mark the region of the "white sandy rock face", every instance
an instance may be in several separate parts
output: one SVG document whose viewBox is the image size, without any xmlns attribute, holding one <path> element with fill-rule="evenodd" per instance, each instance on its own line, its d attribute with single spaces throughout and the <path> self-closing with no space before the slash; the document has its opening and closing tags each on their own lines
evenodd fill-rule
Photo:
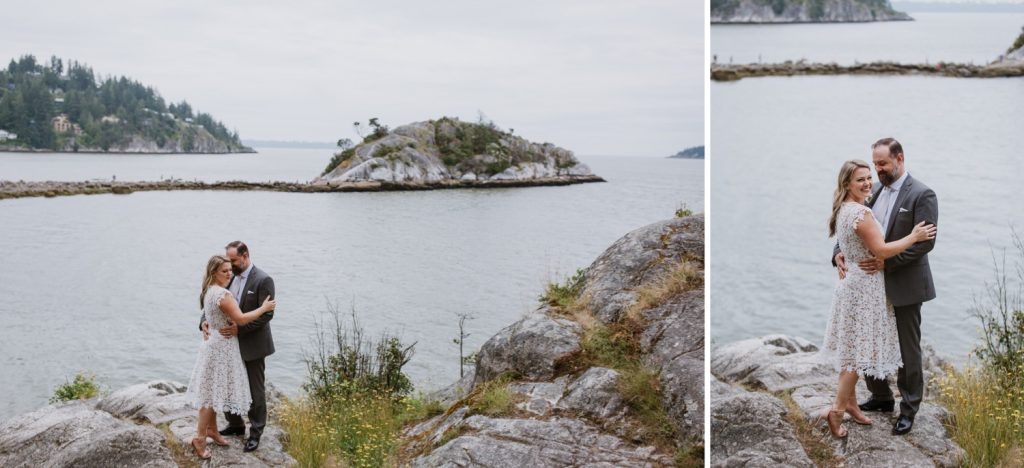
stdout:
<svg viewBox="0 0 1024 468">
<path fill-rule="evenodd" d="M 455 121 L 440 120 L 414 123 L 396 128 L 384 137 L 374 141 L 357 145 L 352 156 L 329 172 L 315 179 L 312 183 L 336 185 L 360 182 L 420 183 L 431 184 L 447 181 L 477 182 L 482 181 L 518 181 L 586 177 L 593 176 L 589 167 L 578 162 L 572 152 L 552 145 L 531 143 L 520 137 L 504 135 L 494 147 L 451 166 L 445 163 L 437 138 L 456 139 L 457 130 L 454 125 L 472 125 Z M 509 167 L 493 174 L 484 174 L 480 170 L 500 163 L 508 163 Z"/>
</svg>

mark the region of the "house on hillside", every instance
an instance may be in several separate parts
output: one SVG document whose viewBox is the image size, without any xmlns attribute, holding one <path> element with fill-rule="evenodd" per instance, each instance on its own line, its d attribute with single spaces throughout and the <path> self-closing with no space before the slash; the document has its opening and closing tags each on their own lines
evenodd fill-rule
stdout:
<svg viewBox="0 0 1024 468">
<path fill-rule="evenodd" d="M 0 142 L 8 141 L 9 140 L 13 140 L 17 138 L 17 134 L 1 129 L 0 130 Z"/>
<path fill-rule="evenodd" d="M 63 113 L 51 119 L 51 123 L 55 132 L 61 134 L 71 133 L 77 136 L 82 135 L 82 130 L 78 124 L 71 123 L 66 114 Z"/>
</svg>

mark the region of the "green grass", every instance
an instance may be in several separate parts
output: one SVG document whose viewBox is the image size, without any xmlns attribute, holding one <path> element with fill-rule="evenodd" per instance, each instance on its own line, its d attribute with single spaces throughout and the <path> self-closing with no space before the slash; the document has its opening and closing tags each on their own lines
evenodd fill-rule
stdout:
<svg viewBox="0 0 1024 468">
<path fill-rule="evenodd" d="M 74 376 L 72 381 L 62 384 L 55 388 L 54 392 L 50 399 L 50 403 L 54 403 L 75 400 L 83 400 L 95 397 L 99 394 L 99 387 L 95 379 L 95 375 L 80 372 Z"/>
<path fill-rule="evenodd" d="M 401 427 L 441 413 L 440 404 L 419 398 L 405 398 L 396 401 L 391 395 L 368 392 L 344 396 L 338 395 L 328 400 L 314 400 L 306 398 L 293 400 L 285 399 L 276 413 L 280 425 L 287 435 L 286 451 L 304 467 L 336 466 L 363 467 L 390 466 L 397 450 Z"/>
<path fill-rule="evenodd" d="M 554 283 L 550 283 L 547 287 L 544 293 L 539 299 L 542 303 L 552 306 L 570 309 L 578 300 L 586 283 L 586 269 L 577 269 L 574 275 L 566 279 L 565 284 Z"/>
<path fill-rule="evenodd" d="M 510 414 L 518 400 L 517 395 L 508 388 L 508 384 L 514 380 L 514 375 L 504 374 L 496 378 L 478 385 L 466 399 L 471 414 L 482 414 L 490 416 L 497 416 Z"/>
<path fill-rule="evenodd" d="M 947 376 L 937 381 L 939 388 L 939 402 L 955 415 L 948 427 L 951 437 L 965 452 L 963 466 L 1021 466 L 1011 464 L 1020 460 L 1021 450 L 1024 446 L 1024 390 L 1016 385 L 1006 385 L 1006 383 L 1018 381 L 1019 375 L 1000 375 L 988 368 L 969 368 L 963 371 L 948 369 Z"/>
</svg>

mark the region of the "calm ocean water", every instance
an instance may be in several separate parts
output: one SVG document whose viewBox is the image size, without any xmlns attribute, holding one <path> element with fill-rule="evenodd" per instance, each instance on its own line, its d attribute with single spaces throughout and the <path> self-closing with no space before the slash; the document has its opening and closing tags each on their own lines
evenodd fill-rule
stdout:
<svg viewBox="0 0 1024 468">
<path fill-rule="evenodd" d="M 847 64 L 884 60 L 911 63 L 933 63 L 940 61 L 982 64 L 991 62 L 1005 52 L 1019 34 L 1024 23 L 1024 13 L 928 13 L 911 11 L 913 22 L 889 22 L 834 24 L 762 25 L 714 25 L 711 29 L 711 51 L 720 63 L 755 63 L 759 61 L 770 63 L 804 59 L 813 62 L 832 62 Z M 717 117 L 713 117 L 714 122 L 720 121 Z"/>
<path fill-rule="evenodd" d="M 289 393 L 297 391 L 306 372 L 301 357 L 330 301 L 345 312 L 353 308 L 371 335 L 390 329 L 417 347 L 408 371 L 422 390 L 446 385 L 458 377 L 458 348 L 450 341 L 457 335 L 456 313 L 472 313 L 477 319 L 468 322 L 468 349 L 475 349 L 496 332 L 535 307 L 544 285 L 587 265 L 616 239 L 636 228 L 669 217 L 682 202 L 699 211 L 703 205 L 703 161 L 595 156 L 580 158 L 609 183 L 517 189 L 373 193 L 298 194 L 263 192 L 143 192 L 124 196 L 106 195 L 6 200 L 0 203 L 0 312 L 4 322 L 0 343 L 0 418 L 44 405 L 53 388 L 80 369 L 94 372 L 109 389 L 160 377 L 187 381 L 198 343 L 198 289 L 205 261 L 229 241 L 242 238 L 251 246 L 254 263 L 275 277 L 279 303 L 273 326 L 277 353 L 267 360 L 268 380 Z M 0 153 L 0 179 L 77 180 L 117 176 L 118 180 L 154 180 L 162 176 L 187 179 L 308 180 L 324 167 L 331 151 L 270 149 L 255 155 L 186 155 L 144 156 Z"/>
<path fill-rule="evenodd" d="M 927 77 L 855 77 L 840 76 L 748 79 L 712 85 L 711 166 L 711 325 L 714 344 L 770 333 L 788 333 L 821 342 L 837 277 L 830 263 L 833 242 L 825 230 L 837 173 L 842 162 L 853 157 L 870 161 L 870 143 L 883 136 L 893 136 L 903 141 L 909 173 L 936 190 L 939 202 L 939 237 L 930 258 L 938 296 L 923 307 L 923 340 L 935 346 L 940 353 L 962 362 L 976 342 L 978 322 L 968 314 L 975 298 L 994 277 L 992 252 L 1011 245 L 1011 226 L 1024 231 L 1024 207 L 1017 201 L 1024 164 L 1020 154 L 1024 144 L 1024 79 L 975 80 Z"/>
</svg>

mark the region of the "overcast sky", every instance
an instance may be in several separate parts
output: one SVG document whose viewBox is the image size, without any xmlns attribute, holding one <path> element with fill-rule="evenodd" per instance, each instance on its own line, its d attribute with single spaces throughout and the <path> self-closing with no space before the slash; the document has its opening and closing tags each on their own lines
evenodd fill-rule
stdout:
<svg viewBox="0 0 1024 468">
<path fill-rule="evenodd" d="M 686 147 L 703 144 L 703 5 L 699 0 L 436 1 L 374 2 L 305 1 L 289 2 L 184 0 L 172 2 L 104 1 L 80 2 L 16 2 L 3 7 L 0 61 L 31 53 L 45 61 L 52 55 L 86 62 L 103 75 L 124 75 L 156 88 L 169 103 L 185 99 L 197 110 L 207 112 L 239 132 L 243 139 L 330 141 L 355 136 L 351 122 L 376 117 L 391 126 L 448 115 L 475 120 L 480 110 L 499 125 L 536 142 L 548 141 L 583 154 L 666 156 Z"/>
</svg>

